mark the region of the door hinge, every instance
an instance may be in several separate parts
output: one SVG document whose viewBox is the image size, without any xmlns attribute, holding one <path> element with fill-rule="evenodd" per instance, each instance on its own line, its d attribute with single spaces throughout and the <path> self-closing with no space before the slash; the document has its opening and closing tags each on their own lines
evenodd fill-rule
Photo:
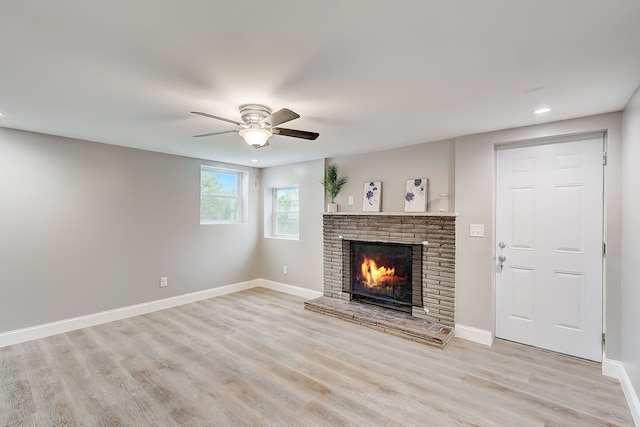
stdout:
<svg viewBox="0 0 640 427">
<path fill-rule="evenodd" d="M 607 152 L 603 152 L 603 165 L 607 165 Z"/>
<path fill-rule="evenodd" d="M 606 255 L 606 244 L 604 241 L 602 244 L 602 254 L 604 258 Z"/>
<path fill-rule="evenodd" d="M 602 345 L 604 349 L 605 346 L 605 342 L 606 340 L 605 333 L 602 333 Z"/>
</svg>

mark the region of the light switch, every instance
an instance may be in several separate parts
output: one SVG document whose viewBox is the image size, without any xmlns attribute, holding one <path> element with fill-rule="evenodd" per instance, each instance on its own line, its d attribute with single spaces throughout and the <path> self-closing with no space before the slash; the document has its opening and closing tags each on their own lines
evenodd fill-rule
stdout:
<svg viewBox="0 0 640 427">
<path fill-rule="evenodd" d="M 354 196 L 350 195 L 352 196 L 348 196 L 348 203 L 349 205 L 353 205 L 354 203 Z"/>
<path fill-rule="evenodd" d="M 484 224 L 470 224 L 470 234 L 469 232 L 470 237 L 484 237 Z"/>
</svg>

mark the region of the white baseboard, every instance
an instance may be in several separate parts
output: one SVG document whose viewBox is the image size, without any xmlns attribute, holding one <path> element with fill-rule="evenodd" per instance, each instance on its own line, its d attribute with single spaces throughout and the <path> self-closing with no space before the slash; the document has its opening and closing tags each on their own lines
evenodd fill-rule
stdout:
<svg viewBox="0 0 640 427">
<path fill-rule="evenodd" d="M 602 364 L 602 371 L 603 375 L 615 378 L 619 380 L 632 415 L 635 425 L 640 426 L 640 399 L 626 371 L 622 362 L 608 359 L 604 356 Z"/>
<path fill-rule="evenodd" d="M 606 358 L 604 354 L 602 362 L 602 375 L 620 380 L 621 378 L 623 367 L 621 362 L 616 360 Z"/>
<path fill-rule="evenodd" d="M 0 347 L 17 344 L 58 334 L 72 331 L 105 323 L 148 313 L 148 303 L 144 303 L 92 314 L 34 326 L 16 330 L 0 333 Z"/>
<path fill-rule="evenodd" d="M 322 296 L 324 294 L 320 291 L 317 291 L 295 286 L 273 281 L 265 280 L 261 280 L 260 286 L 270 289 L 293 295 L 305 298 L 317 298 Z"/>
<path fill-rule="evenodd" d="M 321 292 L 306 289 L 291 285 L 259 279 L 233 284 L 149 302 L 91 314 L 21 329 L 0 333 L 0 347 L 7 346 L 54 335 L 140 315 L 177 306 L 262 286 L 263 287 L 290 294 L 307 298 L 313 298 L 321 296 Z"/>
<path fill-rule="evenodd" d="M 492 346 L 494 338 L 492 332 L 476 328 L 458 324 L 455 324 L 455 337 L 482 344 L 488 346 Z"/>
<path fill-rule="evenodd" d="M 620 381 L 628 404 L 634 421 L 635 425 L 640 426 L 640 400 L 638 395 L 630 379 L 627 374 L 626 369 L 624 369 L 624 365 L 622 365 L 622 368 Z"/>
<path fill-rule="evenodd" d="M 250 281 L 227 285 L 196 292 L 180 295 L 160 300 L 153 301 L 149 303 L 149 312 L 152 312 L 191 303 L 203 300 L 233 293 L 261 286 L 260 278 Z"/>
</svg>

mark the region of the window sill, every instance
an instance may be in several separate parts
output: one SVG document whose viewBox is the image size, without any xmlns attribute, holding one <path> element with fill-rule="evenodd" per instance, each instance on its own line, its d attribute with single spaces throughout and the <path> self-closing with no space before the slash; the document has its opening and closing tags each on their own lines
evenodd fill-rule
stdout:
<svg viewBox="0 0 640 427">
<path fill-rule="evenodd" d="M 285 240 L 292 241 L 299 241 L 299 236 L 292 237 L 282 236 L 264 236 L 265 239 Z"/>
<path fill-rule="evenodd" d="M 201 221 L 200 223 L 201 227 L 203 225 L 241 225 L 246 224 L 246 222 L 234 221 L 226 221 L 228 222 L 222 221 Z"/>
</svg>

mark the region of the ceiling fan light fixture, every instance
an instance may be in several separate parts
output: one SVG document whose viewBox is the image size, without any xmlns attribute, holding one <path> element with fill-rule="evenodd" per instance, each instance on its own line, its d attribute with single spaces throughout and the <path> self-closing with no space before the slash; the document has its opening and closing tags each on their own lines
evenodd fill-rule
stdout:
<svg viewBox="0 0 640 427">
<path fill-rule="evenodd" d="M 272 135 L 272 132 L 266 129 L 262 128 L 247 128 L 239 131 L 239 135 L 244 139 L 247 144 L 253 147 L 260 147 L 266 144 L 268 140 Z"/>
</svg>

